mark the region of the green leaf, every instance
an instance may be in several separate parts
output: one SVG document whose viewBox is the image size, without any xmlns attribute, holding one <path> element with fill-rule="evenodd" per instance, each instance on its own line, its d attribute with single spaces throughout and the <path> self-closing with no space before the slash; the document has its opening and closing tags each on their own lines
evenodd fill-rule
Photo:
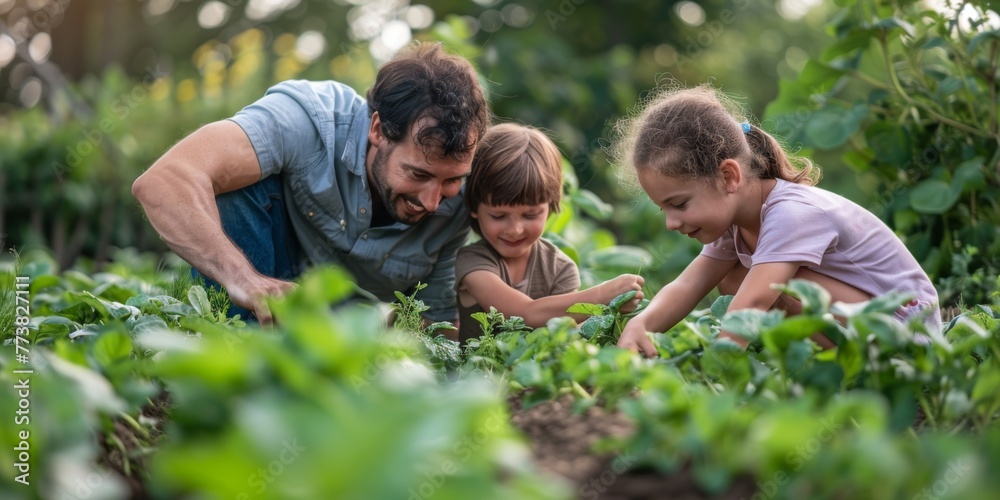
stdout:
<svg viewBox="0 0 1000 500">
<path fill-rule="evenodd" d="M 53 275 L 40 275 L 31 279 L 29 287 L 30 294 L 33 295 L 39 291 L 47 287 L 59 285 L 60 281 L 58 277 Z"/>
<path fill-rule="evenodd" d="M 636 296 L 637 292 L 636 290 L 631 290 L 621 294 L 616 297 L 610 302 L 608 306 L 613 313 L 617 313 L 624 304 L 631 300 Z"/>
<path fill-rule="evenodd" d="M 80 329 L 81 325 L 68 318 L 62 316 L 55 315 L 44 317 L 38 324 L 38 335 L 56 335 L 61 336 Z"/>
<path fill-rule="evenodd" d="M 647 250 L 633 246 L 623 246 L 619 245 L 590 252 L 585 258 L 585 265 L 592 269 L 618 271 L 637 273 L 641 269 L 648 269 L 653 261 L 652 255 Z"/>
<path fill-rule="evenodd" d="M 972 403 L 966 393 L 958 389 L 952 389 L 946 395 L 944 403 L 944 415 L 946 419 L 951 420 L 960 418 L 966 414 L 972 407 Z"/>
<path fill-rule="evenodd" d="M 71 304 L 85 304 L 94 310 L 100 318 L 104 320 L 111 319 L 112 315 L 108 309 L 108 302 L 96 297 L 89 292 L 83 291 L 85 292 L 67 292 L 66 295 Z"/>
<path fill-rule="evenodd" d="M 614 317 L 610 315 L 599 315 L 590 317 L 580 325 L 580 334 L 586 339 L 591 339 L 596 335 L 604 335 L 608 333 L 614 325 Z"/>
<path fill-rule="evenodd" d="M 78 271 L 72 270 L 68 270 L 62 273 L 63 278 L 70 286 L 68 287 L 77 290 L 92 290 L 98 286 L 97 282 L 87 275 Z"/>
<path fill-rule="evenodd" d="M 880 19 L 873 24 L 873 27 L 877 28 L 887 33 L 897 29 L 901 29 L 910 37 L 915 37 L 915 30 L 913 25 L 904 20 L 894 17 L 890 18 Z"/>
<path fill-rule="evenodd" d="M 809 361 L 812 357 L 813 351 L 813 344 L 801 341 L 793 341 L 784 349 L 783 358 L 783 364 L 787 373 L 798 375 L 805 368 L 809 365 Z"/>
<path fill-rule="evenodd" d="M 909 134 L 905 129 L 891 122 L 876 122 L 865 131 L 866 140 L 878 161 L 894 165 L 905 165 L 912 155 L 912 146 Z"/>
<path fill-rule="evenodd" d="M 603 221 L 609 219 L 613 213 L 613 209 L 612 205 L 601 200 L 597 195 L 590 191 L 581 189 L 570 194 L 569 197 L 574 206 L 578 208 L 588 215 L 598 220 Z"/>
<path fill-rule="evenodd" d="M 93 324 L 86 324 L 81 328 L 68 334 L 68 339 L 75 339 L 82 337 L 96 337 L 101 333 L 102 329 L 101 325 Z"/>
<path fill-rule="evenodd" d="M 528 360 L 515 365 L 512 371 L 512 379 L 525 387 L 538 387 L 542 385 L 544 381 L 540 365 L 535 360 Z"/>
<path fill-rule="evenodd" d="M 972 400 L 975 402 L 988 401 L 996 401 L 1000 396 L 1000 371 L 994 369 L 990 370 L 980 370 L 979 375 L 972 392 Z"/>
<path fill-rule="evenodd" d="M 764 311 L 756 309 L 744 309 L 728 312 L 722 320 L 721 325 L 722 329 L 752 341 L 759 337 L 762 331 L 772 327 L 779 323 L 783 317 L 783 311 Z"/>
<path fill-rule="evenodd" d="M 163 306 L 159 309 L 159 312 L 165 314 L 181 316 L 188 316 L 196 313 L 193 307 L 184 303 L 177 303 Z"/>
<path fill-rule="evenodd" d="M 871 165 L 873 158 L 861 151 L 849 151 L 844 153 L 841 158 L 846 165 L 857 172 L 866 172 L 873 169 Z"/>
<path fill-rule="evenodd" d="M 869 107 L 864 104 L 857 104 L 851 108 L 847 108 L 841 105 L 830 105 L 815 112 L 805 125 L 805 137 L 807 141 L 807 146 L 813 146 L 820 149 L 834 149 L 844 144 L 859 128 L 861 123 L 869 114 Z"/>
<path fill-rule="evenodd" d="M 949 184 L 943 181 L 935 179 L 928 179 L 921 182 L 908 191 L 909 196 L 910 206 L 917 212 L 926 214 L 939 215 L 944 213 L 951 209 L 958 200 L 960 196 L 960 192 L 956 193 Z"/>
<path fill-rule="evenodd" d="M 988 41 L 992 41 L 995 42 L 1000 40 L 1000 30 L 993 30 L 989 31 L 986 31 L 979 33 L 970 39 L 967 49 L 968 53 L 971 54 L 977 49 L 979 45 Z"/>
<path fill-rule="evenodd" d="M 592 316 L 607 314 L 609 311 L 608 307 L 602 304 L 577 303 L 567 308 L 567 313 L 576 314 L 582 314 Z"/>
<path fill-rule="evenodd" d="M 569 200 L 564 198 L 560 203 L 560 212 L 550 215 L 545 224 L 545 232 L 550 233 L 562 233 L 574 218 L 574 209 Z"/>
<path fill-rule="evenodd" d="M 730 304 L 735 296 L 732 295 L 722 295 L 715 300 L 711 306 L 710 311 L 713 317 L 717 319 L 723 318 L 728 310 Z"/>
<path fill-rule="evenodd" d="M 160 317 L 156 315 L 149 314 L 139 316 L 126 322 L 126 326 L 133 335 L 138 335 L 148 331 L 161 331 L 166 330 L 169 328 L 166 322 Z"/>
<path fill-rule="evenodd" d="M 949 76 L 939 83 L 937 90 L 938 95 L 943 96 L 949 96 L 960 90 L 963 85 L 963 80 Z"/>
<path fill-rule="evenodd" d="M 868 48 L 876 32 L 869 30 L 854 29 L 823 50 L 821 58 L 825 61 L 830 61 L 842 56 L 854 53 L 859 50 Z"/>
<path fill-rule="evenodd" d="M 849 341 L 837 346 L 837 362 L 844 371 L 844 381 L 849 383 L 852 380 L 865 369 L 865 360 L 861 353 L 861 349 L 856 342 Z"/>
<path fill-rule="evenodd" d="M 913 339 L 913 333 L 893 317 L 886 314 L 876 313 L 865 313 L 850 318 L 849 325 L 856 330 L 860 338 L 865 339 L 873 334 L 880 345 L 894 349 L 901 348 L 912 343 Z"/>
<path fill-rule="evenodd" d="M 951 186 L 952 192 L 962 193 L 985 188 L 987 185 L 984 172 L 984 162 L 982 157 L 976 157 L 961 163 L 954 171 Z"/>
<path fill-rule="evenodd" d="M 798 299 L 802 304 L 802 315 L 823 315 L 829 311 L 831 298 L 829 293 L 825 289 L 813 282 L 806 280 L 796 279 L 792 279 L 785 285 L 772 285 L 773 288 Z"/>
<path fill-rule="evenodd" d="M 810 59 L 805 65 L 798 78 L 798 84 L 809 87 L 815 92 L 825 92 L 832 88 L 844 74 L 844 71 L 830 66 L 819 61 Z"/>
<path fill-rule="evenodd" d="M 579 265 L 580 261 L 579 254 L 574 245 L 558 234 L 554 233 L 546 232 L 544 236 L 554 244 L 577 264 Z"/>
<path fill-rule="evenodd" d="M 776 349 L 783 350 L 792 342 L 804 340 L 810 337 L 814 334 L 822 331 L 831 326 L 829 320 L 820 317 L 801 315 L 786 318 L 775 326 L 762 332 L 762 340 L 768 349 Z"/>
<path fill-rule="evenodd" d="M 132 317 L 137 316 L 142 313 L 138 308 L 119 303 L 120 302 L 112 302 L 108 301 L 105 304 L 112 318 L 117 319 L 126 319 Z"/>
<path fill-rule="evenodd" d="M 206 316 L 211 314 L 211 306 L 205 289 L 199 285 L 194 285 L 189 288 L 187 296 L 190 304 L 199 315 Z"/>
<path fill-rule="evenodd" d="M 452 323 L 445 321 L 440 321 L 442 322 L 437 322 L 427 325 L 424 330 L 424 334 L 429 336 L 433 336 L 437 330 L 456 330 L 456 327 Z"/>
<path fill-rule="evenodd" d="M 733 342 L 715 342 L 710 345 L 701 358 L 701 364 L 705 373 L 722 381 L 726 387 L 739 392 L 744 390 L 751 377 L 750 361 L 746 352 Z"/>
<path fill-rule="evenodd" d="M 132 341 L 129 335 L 121 331 L 110 331 L 104 333 L 97 339 L 92 348 L 92 353 L 99 364 L 103 367 L 108 367 L 121 360 L 130 358 L 132 351 Z"/>
</svg>

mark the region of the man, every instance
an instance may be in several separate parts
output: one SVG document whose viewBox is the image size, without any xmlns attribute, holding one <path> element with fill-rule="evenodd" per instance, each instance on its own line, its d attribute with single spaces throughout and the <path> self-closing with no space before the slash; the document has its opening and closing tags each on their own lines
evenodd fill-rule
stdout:
<svg viewBox="0 0 1000 500">
<path fill-rule="evenodd" d="M 431 307 L 426 316 L 432 321 L 455 320 L 454 265 L 456 252 L 468 235 L 467 217 L 459 191 L 469 171 L 475 147 L 489 125 L 490 112 L 473 67 L 463 58 L 445 53 L 438 43 L 411 46 L 381 67 L 366 100 L 339 82 L 288 81 L 272 87 L 262 98 L 229 119 L 207 125 L 180 141 L 134 182 L 132 191 L 166 244 L 205 276 L 227 289 L 234 305 L 253 313 L 262 324 L 272 320 L 264 298 L 283 294 L 294 285 L 290 282 L 306 265 L 331 262 L 351 272 L 360 286 L 384 301 L 393 300 L 393 290 L 410 292 L 419 280 L 428 284 L 421 297 Z"/>
</svg>

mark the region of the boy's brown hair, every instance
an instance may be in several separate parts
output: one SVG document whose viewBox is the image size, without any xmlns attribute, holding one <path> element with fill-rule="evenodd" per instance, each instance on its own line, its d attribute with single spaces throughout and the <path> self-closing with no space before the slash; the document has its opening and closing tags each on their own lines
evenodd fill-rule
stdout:
<svg viewBox="0 0 1000 500">
<path fill-rule="evenodd" d="M 469 213 L 475 212 L 482 203 L 492 206 L 548 204 L 550 214 L 559 211 L 562 192 L 562 155 L 548 136 L 533 127 L 507 123 L 491 127 L 481 141 L 474 157 L 470 176 L 467 181 L 465 191 L 465 202 Z M 471 218 L 472 229 L 481 235 L 478 220 Z"/>
</svg>

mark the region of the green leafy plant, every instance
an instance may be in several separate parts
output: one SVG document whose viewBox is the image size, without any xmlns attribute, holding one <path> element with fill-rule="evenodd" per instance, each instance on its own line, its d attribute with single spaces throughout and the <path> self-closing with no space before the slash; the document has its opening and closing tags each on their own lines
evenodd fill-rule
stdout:
<svg viewBox="0 0 1000 500">
<path fill-rule="evenodd" d="M 983 269 L 986 277 L 1000 274 L 1000 240 L 995 229 L 1000 223 L 1000 130 L 998 126 L 998 57 L 1000 41 L 996 27 L 988 21 L 992 9 L 987 1 L 948 2 L 945 8 L 931 11 L 920 1 L 853 0 L 837 3 L 842 7 L 827 26 L 837 40 L 818 57 L 811 58 L 795 81 L 783 81 L 778 98 L 768 106 L 767 120 L 789 143 L 822 150 L 848 148 L 842 158 L 851 168 L 876 180 L 877 192 L 873 208 L 901 237 L 923 266 L 943 287 L 942 300 L 981 303 L 989 300 L 990 283 L 985 287 L 955 287 L 970 269 Z M 957 252 L 974 246 L 978 251 Z"/>
<path fill-rule="evenodd" d="M 454 325 L 449 322 L 435 322 L 424 326 L 424 319 L 422 314 L 430 308 L 421 300 L 416 298 L 417 294 L 428 285 L 419 282 L 414 288 L 413 292 L 408 296 L 398 291 L 394 292 L 398 301 L 391 303 L 396 316 L 393 325 L 403 331 L 412 333 L 417 337 L 428 352 L 433 365 L 441 371 L 448 371 L 457 369 L 461 363 L 461 350 L 458 343 L 449 339 L 438 331 L 444 329 L 456 330 Z"/>
<path fill-rule="evenodd" d="M 567 313 L 590 315 L 580 326 L 580 334 L 585 338 L 598 345 L 616 345 L 627 320 L 640 313 L 648 305 L 649 300 L 645 299 L 631 312 L 623 313 L 620 308 L 636 296 L 637 292 L 633 290 L 621 294 L 614 298 L 608 305 L 581 303 L 575 304 L 568 309 Z"/>
</svg>

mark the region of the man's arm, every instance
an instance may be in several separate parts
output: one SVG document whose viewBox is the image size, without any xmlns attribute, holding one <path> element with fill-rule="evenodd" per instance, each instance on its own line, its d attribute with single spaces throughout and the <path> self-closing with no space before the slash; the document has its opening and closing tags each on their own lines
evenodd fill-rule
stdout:
<svg viewBox="0 0 1000 500">
<path fill-rule="evenodd" d="M 224 233 L 215 199 L 216 195 L 245 187 L 260 180 L 261 170 L 254 148 L 241 127 L 232 121 L 220 121 L 203 127 L 177 143 L 133 184 L 132 193 L 143 207 L 151 224 L 170 248 L 194 267 L 227 289 L 234 304 L 253 311 L 262 324 L 270 323 L 271 317 L 263 298 L 272 295 L 279 295 L 292 287 L 292 283 L 260 275 L 243 254 Z"/>
</svg>

